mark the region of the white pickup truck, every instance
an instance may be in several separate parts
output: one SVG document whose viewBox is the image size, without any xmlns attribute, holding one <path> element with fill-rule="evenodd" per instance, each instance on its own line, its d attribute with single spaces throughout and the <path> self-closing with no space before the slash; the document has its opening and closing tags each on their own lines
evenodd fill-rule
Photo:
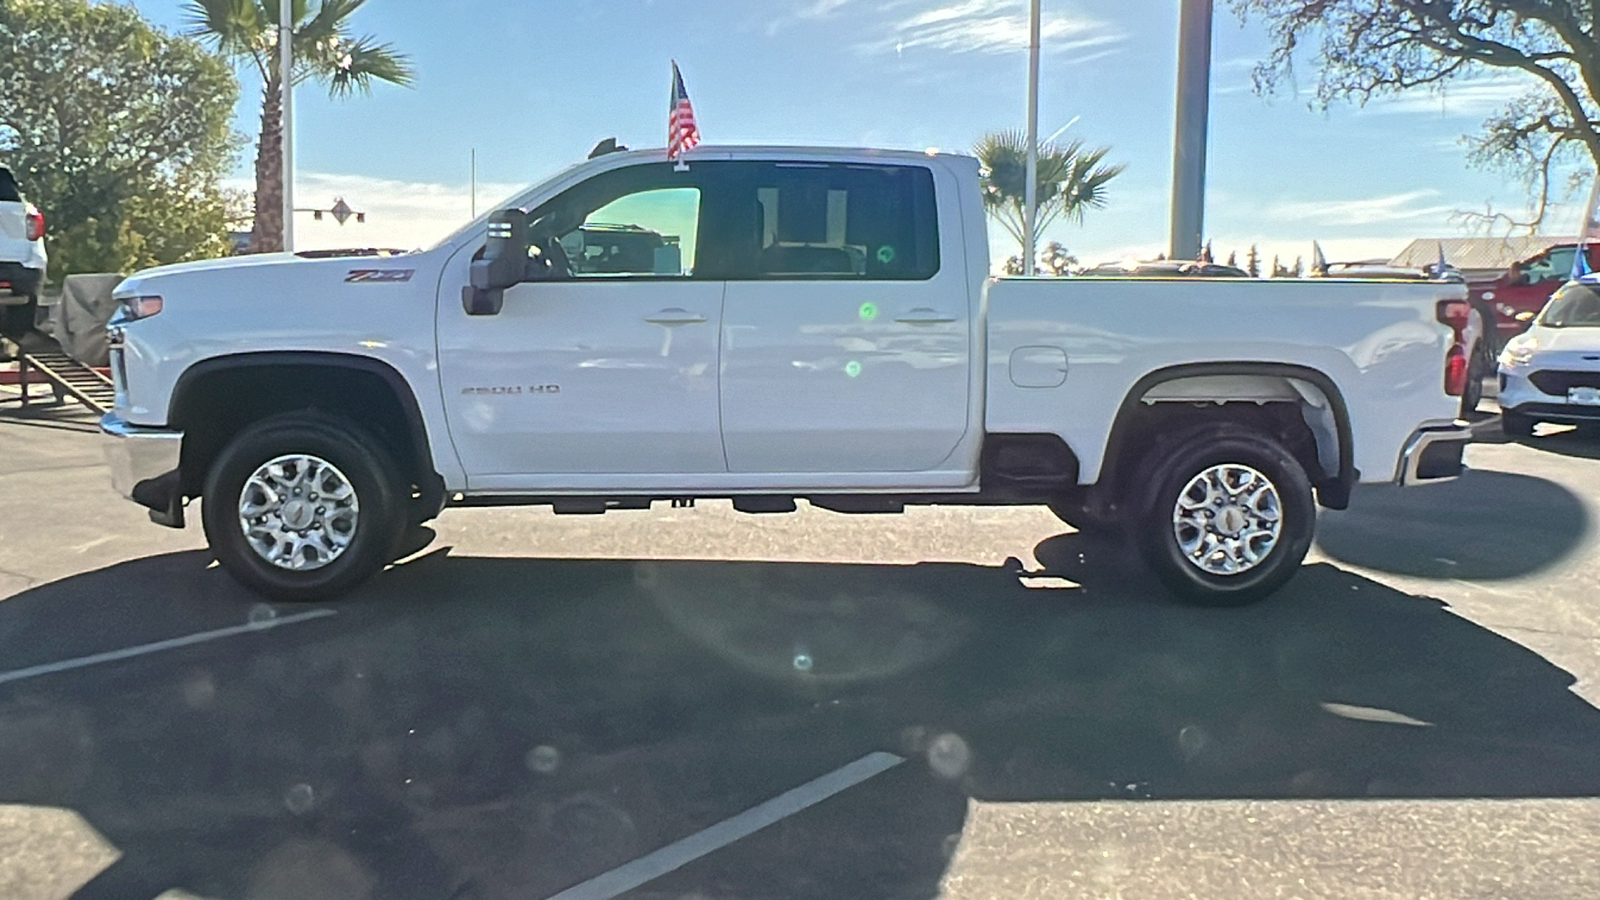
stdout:
<svg viewBox="0 0 1600 900">
<path fill-rule="evenodd" d="M 449 506 L 550 504 L 558 514 L 648 508 L 653 501 L 727 498 L 746 513 L 791 512 L 797 499 L 841 513 L 895 513 L 909 504 L 1046 504 L 1079 528 L 1126 530 L 1167 585 L 1193 603 L 1238 604 L 1264 596 L 1293 576 L 1312 542 L 1316 504 L 1342 509 L 1357 481 L 1412 483 L 1458 476 L 1469 436 L 1444 385 L 1452 334 L 1440 310 L 1465 298 L 1462 284 L 1321 280 L 991 279 L 978 162 L 965 156 L 837 149 L 697 148 L 686 170 L 657 151 L 607 153 L 568 170 L 426 251 L 371 260 L 259 256 L 153 268 L 124 280 L 111 330 L 116 407 L 104 420 L 116 485 L 161 524 L 182 527 L 186 501 L 199 496 L 210 548 L 235 579 L 273 599 L 304 600 L 344 593 L 396 558 L 412 529 Z"/>
</svg>

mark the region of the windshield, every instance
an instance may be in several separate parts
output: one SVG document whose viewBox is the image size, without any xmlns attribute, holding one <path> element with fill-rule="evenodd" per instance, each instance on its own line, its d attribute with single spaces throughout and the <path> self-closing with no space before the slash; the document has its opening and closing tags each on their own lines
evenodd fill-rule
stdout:
<svg viewBox="0 0 1600 900">
<path fill-rule="evenodd" d="M 1581 327 L 1600 327 L 1600 290 L 1594 285 L 1586 283 L 1571 283 L 1558 290 L 1541 315 L 1538 324 L 1552 328 Z"/>
</svg>

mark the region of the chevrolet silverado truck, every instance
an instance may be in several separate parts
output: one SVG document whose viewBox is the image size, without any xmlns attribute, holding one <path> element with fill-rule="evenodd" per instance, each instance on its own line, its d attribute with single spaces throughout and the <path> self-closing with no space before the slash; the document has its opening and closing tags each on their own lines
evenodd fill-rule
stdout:
<svg viewBox="0 0 1600 900">
<path fill-rule="evenodd" d="M 557 514 L 593 514 L 718 497 L 751 514 L 795 511 L 797 500 L 843 513 L 893 513 L 915 504 L 1046 504 L 1071 525 L 1135 540 L 1152 568 L 1181 599 L 1218 606 L 1263 598 L 1295 574 L 1312 541 L 1317 505 L 1345 508 L 1357 481 L 1409 484 L 1458 476 L 1469 436 L 1444 385 L 1452 335 L 1441 310 L 1466 298 L 1459 283 L 1221 279 L 992 279 L 978 162 L 965 156 L 864 150 L 702 147 L 676 167 L 659 151 L 608 153 L 568 170 L 424 251 L 378 259 L 307 259 L 278 254 L 173 265 L 131 275 L 115 291 L 121 305 L 111 324 L 115 408 L 103 419 L 115 485 L 161 524 L 181 528 L 194 497 L 212 553 L 235 579 L 269 598 L 306 601 L 345 593 L 410 549 L 419 526 L 450 506 L 550 505 Z M 653 235 L 621 250 L 617 235 Z"/>
</svg>

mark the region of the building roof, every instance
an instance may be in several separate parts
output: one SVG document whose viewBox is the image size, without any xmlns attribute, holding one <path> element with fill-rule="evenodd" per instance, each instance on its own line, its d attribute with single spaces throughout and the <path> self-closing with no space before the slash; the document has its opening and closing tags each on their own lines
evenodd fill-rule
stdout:
<svg viewBox="0 0 1600 900">
<path fill-rule="evenodd" d="M 1442 246 L 1448 265 L 1460 270 L 1504 270 L 1514 263 L 1536 255 L 1554 246 L 1577 243 L 1576 237 L 1535 235 L 1483 238 L 1427 238 L 1415 240 L 1389 262 L 1390 266 L 1405 268 L 1418 268 L 1436 263 Z"/>
</svg>

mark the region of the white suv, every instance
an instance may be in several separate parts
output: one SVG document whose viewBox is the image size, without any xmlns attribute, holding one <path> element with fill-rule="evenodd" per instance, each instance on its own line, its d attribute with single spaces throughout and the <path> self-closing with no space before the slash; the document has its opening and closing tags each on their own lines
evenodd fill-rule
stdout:
<svg viewBox="0 0 1600 900">
<path fill-rule="evenodd" d="M 42 213 L 25 199 L 9 169 L 0 165 L 0 337 L 19 338 L 33 327 L 37 311 L 38 293 L 47 266 L 47 257 L 44 244 L 45 222 Z"/>
</svg>

